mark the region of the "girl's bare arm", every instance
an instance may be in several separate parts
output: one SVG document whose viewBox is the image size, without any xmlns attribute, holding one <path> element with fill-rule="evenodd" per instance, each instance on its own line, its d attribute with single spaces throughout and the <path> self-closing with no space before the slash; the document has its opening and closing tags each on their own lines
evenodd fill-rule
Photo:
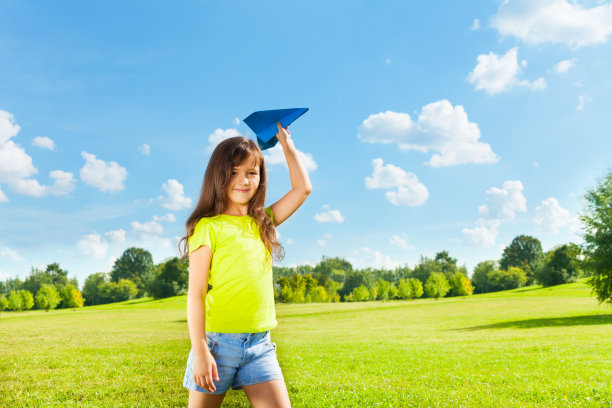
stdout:
<svg viewBox="0 0 612 408">
<path fill-rule="evenodd" d="M 303 203 L 312 191 L 312 186 L 307 172 L 305 167 L 299 158 L 298 152 L 293 143 L 290 133 L 277 122 L 278 132 L 276 136 L 283 149 L 284 154 L 288 165 L 292 189 L 287 194 L 271 206 L 274 218 L 275 224 L 279 225 L 295 212 Z"/>
</svg>

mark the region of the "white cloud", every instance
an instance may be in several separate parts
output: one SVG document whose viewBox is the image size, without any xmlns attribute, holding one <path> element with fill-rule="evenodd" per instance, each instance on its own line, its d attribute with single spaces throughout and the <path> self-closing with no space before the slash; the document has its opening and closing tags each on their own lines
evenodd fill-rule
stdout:
<svg viewBox="0 0 612 408">
<path fill-rule="evenodd" d="M 392 260 L 389 256 L 383 255 L 380 251 L 374 250 L 368 247 L 364 247 L 360 249 L 353 252 L 353 253 L 358 256 L 351 261 L 356 267 L 361 268 L 370 267 L 377 268 L 394 269 L 400 266 L 400 263 Z"/>
<path fill-rule="evenodd" d="M 51 194 L 55 196 L 66 195 L 74 190 L 76 181 L 72 173 L 59 170 L 55 170 L 50 172 L 50 176 L 54 181 L 52 185 L 45 187 L 45 193 Z"/>
<path fill-rule="evenodd" d="M 0 256 L 8 258 L 12 260 L 13 261 L 24 261 L 25 259 L 19 255 L 17 251 L 13 250 L 9 249 L 11 248 L 3 247 L 5 248 L 0 249 Z"/>
<path fill-rule="evenodd" d="M 433 167 L 442 167 L 461 164 L 474 163 L 480 164 L 497 162 L 499 158 L 492 152 L 490 145 L 479 141 L 480 131 L 477 124 L 469 121 L 463 106 L 459 105 L 453 107 L 449 101 L 445 99 L 427 105 L 423 107 L 417 122 L 413 122 L 409 114 L 389 111 L 371 115 L 358 127 L 358 138 L 362 141 L 372 143 L 396 143 L 401 150 L 415 149 L 422 152 L 435 151 L 427 164 Z"/>
<path fill-rule="evenodd" d="M 32 175 L 37 173 L 37 169 L 33 166 L 32 159 L 23 149 L 12 141 L 9 140 L 0 144 L 0 182 L 10 183 L 8 184 L 14 183 L 20 180 L 26 179 Z"/>
<path fill-rule="evenodd" d="M 11 138 L 17 135 L 20 130 L 20 126 L 15 123 L 13 114 L 6 111 L 0 109 L 0 144 L 7 142 Z"/>
<path fill-rule="evenodd" d="M 489 214 L 496 218 L 500 219 L 509 220 L 514 218 L 516 212 L 526 212 L 526 199 L 522 192 L 523 186 L 521 181 L 506 181 L 501 188 L 493 187 L 486 191 L 488 205 L 487 206 Z"/>
<path fill-rule="evenodd" d="M 534 90 L 541 90 L 546 88 L 546 80 L 541 77 L 532 82 L 527 80 L 519 80 L 518 75 L 522 72 L 517 59 L 518 51 L 516 46 L 503 55 L 498 55 L 492 52 L 488 54 L 482 54 L 477 57 L 477 64 L 468 77 L 468 81 L 475 85 L 475 90 L 483 90 L 492 95 L 509 90 L 516 85 L 526 87 Z M 528 64 L 523 60 L 520 64 L 524 67 Z"/>
<path fill-rule="evenodd" d="M 44 137 L 38 136 L 33 139 L 32 144 L 34 146 L 51 150 L 55 150 L 56 148 L 54 141 L 50 138 L 48 137 Z"/>
<path fill-rule="evenodd" d="M 286 242 L 288 245 L 291 245 L 295 242 L 291 239 L 287 239 Z"/>
<path fill-rule="evenodd" d="M 537 226 L 537 230 L 548 233 L 557 234 L 559 229 L 559 228 L 567 226 L 570 224 L 570 216 L 569 211 L 561 207 L 556 198 L 551 197 L 541 201 L 541 205 L 535 208 L 535 213 L 536 213 L 534 221 Z"/>
<path fill-rule="evenodd" d="M 576 108 L 577 111 L 582 111 L 584 108 L 586 103 L 590 102 L 591 100 L 591 98 L 589 96 L 585 95 L 580 95 L 578 99 L 579 99 L 579 102 Z"/>
<path fill-rule="evenodd" d="M 496 29 L 504 36 L 515 36 L 529 44 L 551 43 L 556 44 L 565 44 L 575 48 L 607 42 L 608 37 L 612 32 L 612 4 L 608 2 L 590 8 L 586 8 L 579 4 L 565 0 L 505 0 L 499 7 L 497 14 L 491 18 L 491 26 Z"/>
<path fill-rule="evenodd" d="M 100 159 L 97 159 L 95 155 L 86 152 L 82 152 L 82 157 L 87 161 L 80 171 L 80 178 L 88 185 L 98 189 L 104 192 L 118 192 L 124 188 L 123 183 L 127 176 L 127 170 L 116 162 L 112 161 L 108 163 Z"/>
<path fill-rule="evenodd" d="M 176 219 L 175 215 L 171 213 L 167 213 L 166 215 L 162 216 L 155 216 L 154 214 L 153 219 L 154 221 L 165 222 L 174 222 L 177 220 Z"/>
<path fill-rule="evenodd" d="M 341 214 L 339 210 L 332 210 L 328 205 L 324 205 L 323 207 L 325 211 L 321 213 L 315 215 L 314 217 L 317 222 L 323 223 L 332 222 L 343 223 L 345 219 Z"/>
<path fill-rule="evenodd" d="M 322 246 L 320 247 L 324 247 L 326 246 L 329 239 L 331 239 L 332 235 L 330 233 L 326 233 L 322 238 L 322 239 L 317 240 L 318 245 Z"/>
<path fill-rule="evenodd" d="M 264 159 L 267 165 L 280 164 L 287 168 L 286 159 L 281 145 L 277 143 L 277 145 L 272 148 L 268 149 L 264 152 Z M 317 169 L 317 164 L 310 153 L 305 153 L 298 150 L 298 155 L 301 161 L 304 165 L 307 171 L 313 171 Z"/>
<path fill-rule="evenodd" d="M 145 143 L 145 144 L 139 146 L 138 148 L 139 152 L 143 155 L 149 155 L 151 151 L 151 149 L 150 145 L 149 145 Z"/>
<path fill-rule="evenodd" d="M 37 180 L 33 179 L 20 179 L 11 184 L 13 188 L 17 193 L 34 197 L 42 197 L 45 193 L 45 187 L 40 184 Z"/>
<path fill-rule="evenodd" d="M 0 188 L 0 203 L 8 202 L 9 200 L 2 190 L 1 186 Z"/>
<path fill-rule="evenodd" d="M 184 189 L 183 185 L 174 179 L 170 179 L 166 182 L 162 186 L 167 195 L 166 197 L 162 196 L 159 196 L 158 199 L 162 207 L 172 210 L 179 210 L 189 208 L 192 204 L 192 200 L 184 195 Z"/>
<path fill-rule="evenodd" d="M 327 242 L 324 240 L 319 239 L 318 241 L 317 239 L 317 244 L 322 247 L 326 246 Z"/>
<path fill-rule="evenodd" d="M 134 232 L 143 236 L 155 236 L 163 233 L 163 228 L 160 224 L 155 221 L 151 221 L 143 223 L 140 223 L 134 220 L 131 224 L 132 229 Z"/>
<path fill-rule="evenodd" d="M 399 235 L 394 235 L 390 238 L 389 243 L 392 245 L 396 245 L 400 247 L 405 250 L 414 249 L 414 247 L 409 244 L 407 238 L 403 238 L 398 236 Z"/>
<path fill-rule="evenodd" d="M 493 187 L 486 191 L 487 200 L 487 204 L 478 207 L 478 212 L 480 216 L 474 228 L 463 228 L 462 233 L 466 244 L 486 247 L 490 247 L 494 245 L 502 221 L 506 221 L 514 219 L 517 212 L 526 212 L 526 200 L 523 194 L 523 184 L 519 181 L 506 181 L 501 188 Z"/>
<path fill-rule="evenodd" d="M 379 158 L 372 160 L 373 168 L 373 174 L 365 179 L 365 184 L 368 189 L 374 189 L 381 188 L 386 189 L 398 187 L 398 192 L 388 191 L 386 195 L 388 201 L 395 205 L 400 205 L 415 206 L 424 204 L 427 200 L 429 195 L 427 188 L 418 179 L 416 175 L 391 164 L 384 165 L 383 160 Z"/>
<path fill-rule="evenodd" d="M 90 258 L 97 259 L 101 259 L 106 257 L 106 253 L 108 248 L 108 244 L 102 240 L 101 235 L 93 233 L 94 234 L 88 234 L 84 236 L 79 240 L 77 244 L 78 248 L 83 256 Z"/>
<path fill-rule="evenodd" d="M 104 235 L 110 242 L 115 243 L 120 243 L 125 241 L 126 237 L 126 231 L 120 228 L 121 229 L 106 232 Z"/>
<path fill-rule="evenodd" d="M 572 68 L 575 64 L 576 60 L 575 58 L 573 59 L 568 59 L 561 61 L 554 66 L 554 69 L 557 73 L 562 74 L 568 72 L 570 68 Z"/>
<path fill-rule="evenodd" d="M 494 245 L 497 236 L 500 223 L 498 220 L 492 220 L 486 221 L 480 218 L 474 228 L 463 228 L 462 231 L 464 238 L 464 242 L 471 245 L 486 247 L 490 247 Z"/>
<path fill-rule="evenodd" d="M 212 152 L 220 142 L 231 137 L 242 136 L 237 129 L 233 128 L 227 129 L 223 129 L 217 128 L 213 133 L 209 135 L 208 139 L 209 143 L 207 150 Z"/>
<path fill-rule="evenodd" d="M 474 19 L 471 27 L 470 28 L 472 31 L 480 29 L 480 20 L 478 19 Z"/>
</svg>

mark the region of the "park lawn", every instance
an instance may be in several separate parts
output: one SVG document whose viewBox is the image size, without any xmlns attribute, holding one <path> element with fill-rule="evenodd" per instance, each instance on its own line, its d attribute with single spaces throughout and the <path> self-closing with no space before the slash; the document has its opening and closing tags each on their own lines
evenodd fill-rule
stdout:
<svg viewBox="0 0 612 408">
<path fill-rule="evenodd" d="M 328 304 L 277 304 L 278 327 L 271 332 L 294 407 L 608 407 L 612 406 L 612 307 L 599 304 L 582 281 L 550 288 L 532 287 L 462 298 Z M 153 407 L 186 406 L 187 392 L 181 385 L 190 344 L 185 316 L 186 296 L 160 300 L 143 299 L 73 310 L 6 312 L 0 314 L 0 406 L 85 406 L 100 407 L 133 406 Z M 243 391 L 229 391 L 225 399 L 225 407 L 249 407 Z"/>
</svg>

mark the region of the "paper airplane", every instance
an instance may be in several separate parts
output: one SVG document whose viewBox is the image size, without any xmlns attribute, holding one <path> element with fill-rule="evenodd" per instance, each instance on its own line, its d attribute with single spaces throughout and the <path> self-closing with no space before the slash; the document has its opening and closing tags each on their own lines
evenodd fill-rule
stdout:
<svg viewBox="0 0 612 408">
<path fill-rule="evenodd" d="M 288 109 L 283 109 L 259 111 L 253 113 L 243 120 L 257 136 L 257 141 L 262 151 L 275 146 L 278 140 L 275 136 L 278 132 L 276 123 L 280 122 L 282 127 L 286 127 L 310 109 L 308 108 L 292 108 Z"/>
</svg>

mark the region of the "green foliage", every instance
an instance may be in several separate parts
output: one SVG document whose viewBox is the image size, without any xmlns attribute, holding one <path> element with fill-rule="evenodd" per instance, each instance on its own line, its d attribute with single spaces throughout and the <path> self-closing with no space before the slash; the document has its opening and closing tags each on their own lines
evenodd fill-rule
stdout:
<svg viewBox="0 0 612 408">
<path fill-rule="evenodd" d="M 334 257 L 330 258 L 323 256 L 321 261 L 314 267 L 314 272 L 319 273 L 330 278 L 334 270 L 335 271 L 343 271 L 344 273 L 352 271 L 353 269 L 352 265 L 349 262 L 342 258 Z"/>
<path fill-rule="evenodd" d="M 8 301 L 3 293 L 1 296 L 0 294 L 0 311 L 2 311 L 8 308 Z"/>
<path fill-rule="evenodd" d="M 425 285 L 425 292 L 428 297 L 432 297 L 436 299 L 443 297 L 447 294 L 450 289 L 450 286 L 446 278 L 443 273 L 434 272 L 430 274 L 430 275 Z"/>
<path fill-rule="evenodd" d="M 612 303 L 612 170 L 606 176 L 599 180 L 596 186 L 585 193 L 585 205 L 581 219 L 584 231 L 583 235 L 584 241 L 583 249 L 585 257 L 583 266 L 593 274 L 588 282 L 600 303 Z"/>
<path fill-rule="evenodd" d="M 500 263 L 500 269 L 507 270 L 511 267 L 518 267 L 524 270 L 526 274 L 527 280 L 526 284 L 530 284 L 534 282 L 535 278 L 535 274 L 541 266 L 543 255 L 541 242 L 537 238 L 526 235 L 519 235 L 512 240 L 511 244 L 504 249 Z"/>
<path fill-rule="evenodd" d="M 67 284 L 60 292 L 61 302 L 61 308 L 75 308 L 82 307 L 84 303 L 84 300 L 80 291 L 75 286 L 71 284 Z"/>
<path fill-rule="evenodd" d="M 528 279 L 524 270 L 518 267 L 509 267 L 509 270 L 497 270 L 489 273 L 487 276 L 491 291 L 502 291 L 517 288 L 525 285 Z"/>
<path fill-rule="evenodd" d="M 23 282 L 17 277 L 13 278 L 8 278 L 0 288 L 2 290 L 1 294 L 2 293 L 8 296 L 12 290 L 13 291 L 14 291 L 22 289 Z"/>
<path fill-rule="evenodd" d="M 85 299 L 85 305 L 95 305 L 103 303 L 103 298 L 100 293 L 99 286 L 104 283 L 108 282 L 108 274 L 103 272 L 100 272 L 89 275 L 85 280 L 82 293 Z"/>
<path fill-rule="evenodd" d="M 332 279 L 330 279 L 326 282 L 325 286 L 328 296 L 331 302 L 339 302 L 340 300 L 340 295 L 338 294 L 338 290 L 341 286 L 341 283 L 338 282 Z"/>
<path fill-rule="evenodd" d="M 324 287 L 320 286 L 316 286 L 309 291 L 306 297 L 306 301 L 309 303 L 312 302 L 316 302 L 320 303 L 325 302 L 329 302 L 330 300 L 328 293 Z"/>
<path fill-rule="evenodd" d="M 452 296 L 465 296 L 472 295 L 474 289 L 468 277 L 463 273 L 458 271 L 453 274 L 449 280 L 449 283 L 451 288 L 449 293 L 452 293 Z"/>
<path fill-rule="evenodd" d="M 51 284 L 42 284 L 38 291 L 36 295 L 35 301 L 37 308 L 48 311 L 50 309 L 55 309 L 61 301 L 61 298 L 55 286 Z"/>
<path fill-rule="evenodd" d="M 474 269 L 472 276 L 471 281 L 474 287 L 474 293 L 486 293 L 491 291 L 491 290 L 488 278 L 488 274 L 498 270 L 497 266 L 497 262 L 492 260 L 489 260 L 478 263 Z"/>
<path fill-rule="evenodd" d="M 572 282 L 576 280 L 578 273 L 577 265 L 579 261 L 576 257 L 576 253 L 572 249 L 571 245 L 563 245 L 547 253 L 544 266 L 537 271 L 536 278 L 543 286 L 552 286 Z"/>
<path fill-rule="evenodd" d="M 138 290 L 138 296 L 143 296 L 145 292 L 146 287 L 153 277 L 154 265 L 152 256 L 149 251 L 141 248 L 132 247 L 125 250 L 120 258 L 116 260 L 110 274 L 112 282 L 118 282 L 122 279 L 128 279 L 135 283 Z"/>
<path fill-rule="evenodd" d="M 370 293 L 367 287 L 363 285 L 353 289 L 351 293 L 351 297 L 352 301 L 365 301 L 369 300 Z"/>
<path fill-rule="evenodd" d="M 442 264 L 433 259 L 421 255 L 420 261 L 415 267 L 412 272 L 412 277 L 420 280 L 422 284 L 426 283 L 432 273 L 442 273 Z"/>
<path fill-rule="evenodd" d="M 138 289 L 135 283 L 128 279 L 120 279 L 119 282 L 107 282 L 100 284 L 98 288 L 100 296 L 102 300 L 101 303 L 108 303 L 119 302 L 132 299 L 136 297 L 138 293 Z"/>
<path fill-rule="evenodd" d="M 33 295 L 30 291 L 26 290 L 20 290 L 19 293 L 22 299 L 22 303 L 21 306 L 22 310 L 27 310 L 31 309 L 34 305 L 34 300 Z"/>
<path fill-rule="evenodd" d="M 412 298 L 416 299 L 421 297 L 424 293 L 423 286 L 422 282 L 418 279 L 414 278 L 409 278 L 408 282 L 411 286 L 411 290 Z"/>
<path fill-rule="evenodd" d="M 10 292 L 8 299 L 8 309 L 10 309 L 14 311 L 19 311 L 23 309 L 23 299 L 19 292 L 14 290 Z"/>
<path fill-rule="evenodd" d="M 180 295 L 186 293 L 187 289 L 189 276 L 187 264 L 182 262 L 180 258 L 175 257 L 157 266 L 155 272 L 154 277 L 148 285 L 146 290 L 156 299 Z"/>
<path fill-rule="evenodd" d="M 373 287 L 373 277 L 363 270 L 359 270 L 355 271 L 347 271 L 345 274 L 345 281 L 343 286 L 338 292 L 340 296 L 345 297 L 352 293 L 354 289 L 359 287 L 363 285 L 367 288 Z"/>
<path fill-rule="evenodd" d="M 379 300 L 388 300 L 389 298 L 389 292 L 390 284 L 388 281 L 384 280 L 382 278 L 377 281 L 376 285 L 377 293 L 375 297 L 374 296 L 374 300 L 378 299 Z"/>
</svg>

